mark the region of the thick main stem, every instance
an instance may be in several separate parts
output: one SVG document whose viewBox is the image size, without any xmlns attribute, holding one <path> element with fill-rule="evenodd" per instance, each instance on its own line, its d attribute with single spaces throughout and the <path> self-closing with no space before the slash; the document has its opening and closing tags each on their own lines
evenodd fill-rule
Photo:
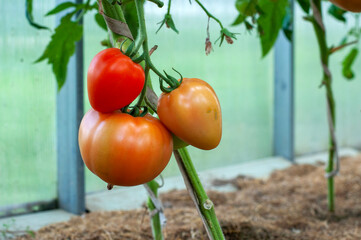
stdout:
<svg viewBox="0 0 361 240">
<path fill-rule="evenodd" d="M 197 210 L 199 210 L 208 234 L 211 240 L 221 240 L 225 239 L 222 230 L 215 213 L 213 202 L 209 198 L 206 193 L 203 187 L 196 171 L 193 164 L 189 154 L 186 148 L 181 149 L 177 150 L 176 149 L 175 154 L 179 154 L 181 159 L 181 163 L 182 163 L 188 179 L 187 179 L 190 183 L 196 196 L 196 202 L 198 206 Z M 180 162 L 177 163 L 180 164 Z"/>
<path fill-rule="evenodd" d="M 326 173 L 331 173 L 334 169 L 334 158 L 336 149 L 336 145 L 334 140 L 332 136 L 335 128 L 335 104 L 332 87 L 332 76 L 329 70 L 329 59 L 330 53 L 329 49 L 327 45 L 325 28 L 322 19 L 322 9 L 321 0 L 312 0 L 313 10 L 313 16 L 312 21 L 314 29 L 317 39 L 319 45 L 320 51 L 321 62 L 323 71 L 323 78 L 322 85 L 324 85 L 326 89 L 327 106 L 331 120 L 329 123 L 330 134 L 329 135 L 329 154 L 328 163 L 326 169 Z M 333 213 L 335 209 L 334 192 L 334 177 L 329 175 L 327 180 L 328 190 L 328 210 Z"/>
<path fill-rule="evenodd" d="M 160 218 L 160 213 L 158 212 L 156 212 L 151 218 L 152 231 L 154 239 L 157 240 L 163 240 L 163 237 L 161 229 L 162 229 Z M 147 184 L 156 197 L 158 197 L 158 190 L 159 186 L 157 182 L 153 180 L 147 183 Z M 157 209 L 156 208 L 151 198 L 149 197 L 148 196 L 147 206 L 150 212 L 151 212 Z"/>
</svg>

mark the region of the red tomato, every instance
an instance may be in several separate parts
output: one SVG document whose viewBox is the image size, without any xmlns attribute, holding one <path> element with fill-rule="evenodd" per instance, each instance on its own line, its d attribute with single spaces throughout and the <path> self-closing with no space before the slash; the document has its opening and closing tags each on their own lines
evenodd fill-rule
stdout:
<svg viewBox="0 0 361 240">
<path fill-rule="evenodd" d="M 141 66 L 135 63 L 128 57 L 120 52 L 120 50 L 116 48 L 109 48 L 98 53 L 92 60 L 89 67 L 87 77 L 87 83 L 88 95 L 91 106 L 97 111 L 105 113 L 114 111 L 123 107 L 135 100 L 142 90 L 145 80 L 145 75 Z"/>
<path fill-rule="evenodd" d="M 202 80 L 194 78 L 184 78 L 180 86 L 171 92 L 169 93 L 162 93 L 159 99 L 158 104 L 157 112 L 160 119 L 165 126 L 178 137 L 185 142 L 198 148 L 208 150 L 217 147 L 221 139 L 222 133 L 222 118 L 220 105 L 217 97 L 213 89 L 209 84 Z"/>
<path fill-rule="evenodd" d="M 332 3 L 341 8 L 348 11 L 355 12 L 361 12 L 361 0 L 330 0 Z"/>
<path fill-rule="evenodd" d="M 104 181 L 113 185 L 128 186 L 132 186 L 142 184 L 148 182 L 158 176 L 164 169 L 168 163 L 172 154 L 173 146 L 172 135 L 158 119 L 148 114 L 143 117 L 136 117 L 117 111 L 113 113 L 101 113 L 91 109 L 85 115 L 82 120 L 79 131 L 79 144 L 81 155 L 85 164 L 90 170 Z"/>
</svg>

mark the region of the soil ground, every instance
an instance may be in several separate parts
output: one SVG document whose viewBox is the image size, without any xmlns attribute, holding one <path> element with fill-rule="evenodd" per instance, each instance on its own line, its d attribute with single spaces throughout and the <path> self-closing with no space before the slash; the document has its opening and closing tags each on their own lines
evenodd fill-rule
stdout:
<svg viewBox="0 0 361 240">
<path fill-rule="evenodd" d="M 215 205 L 217 214 L 227 240 L 262 239 L 268 240 L 275 239 L 300 240 L 361 239 L 361 156 L 341 159 L 341 170 L 335 181 L 336 191 L 336 211 L 333 215 L 328 213 L 327 206 L 326 180 L 324 176 L 324 168 L 323 164 L 313 165 L 294 165 L 284 170 L 276 171 L 266 180 L 248 178 L 241 176 L 230 181 L 218 181 L 214 184 L 233 184 L 239 190 L 229 193 L 209 192 L 209 196 Z M 69 221 L 47 226 L 35 233 L 35 239 L 82 239 L 86 240 L 135 239 L 152 239 L 148 215 L 145 209 L 128 211 L 96 212 L 73 218 Z M 164 230 L 165 239 L 175 240 L 180 239 L 208 239 L 199 217 L 186 191 L 172 191 L 160 196 L 165 207 L 165 214 L 167 218 L 167 224 Z M 34 239 L 30 236 L 23 236 L 17 239 Z"/>
</svg>

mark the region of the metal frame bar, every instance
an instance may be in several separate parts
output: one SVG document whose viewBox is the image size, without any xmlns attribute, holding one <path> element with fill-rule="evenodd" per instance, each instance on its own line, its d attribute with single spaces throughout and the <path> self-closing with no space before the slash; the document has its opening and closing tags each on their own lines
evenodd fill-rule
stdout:
<svg viewBox="0 0 361 240">
<path fill-rule="evenodd" d="M 9 206 L 0 207 L 0 219 L 4 217 L 8 217 L 20 215 L 22 214 L 35 212 L 49 210 L 57 208 L 57 199 L 53 199 L 49 201 L 44 201 L 30 202 L 22 204 L 8 205 Z"/>
<path fill-rule="evenodd" d="M 291 161 L 294 161 L 294 55 L 293 38 L 291 43 L 283 33 L 280 33 L 275 45 L 274 82 L 274 128 L 273 145 L 274 155 L 283 157 Z M 291 12 L 293 17 L 293 0 L 290 0 Z M 294 19 L 292 16 L 292 24 Z"/>
<path fill-rule="evenodd" d="M 85 192 L 84 165 L 80 155 L 78 144 L 78 130 L 80 122 L 83 116 L 83 39 L 76 44 L 76 51 L 75 56 L 71 57 L 68 66 L 67 78 L 64 85 L 57 95 L 57 144 L 57 175 L 58 183 L 57 187 L 58 207 L 74 214 L 82 214 L 85 210 Z M 65 0 L 56 0 L 57 5 Z M 72 0 L 77 3 L 82 3 L 82 0 Z M 58 16 L 57 21 L 59 22 L 62 16 Z"/>
</svg>

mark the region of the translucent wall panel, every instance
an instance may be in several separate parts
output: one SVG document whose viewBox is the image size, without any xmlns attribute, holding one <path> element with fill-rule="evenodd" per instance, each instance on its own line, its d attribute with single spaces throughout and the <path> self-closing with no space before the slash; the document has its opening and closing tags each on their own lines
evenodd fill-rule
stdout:
<svg viewBox="0 0 361 240">
<path fill-rule="evenodd" d="M 0 206 L 43 200 L 48 200 L 56 197 L 56 163 L 55 140 L 55 101 L 56 85 L 50 67 L 44 63 L 37 64 L 33 63 L 40 55 L 50 38 L 50 32 L 45 30 L 39 31 L 29 26 L 25 18 L 24 1 L 19 0 L 15 1 L 0 1 L 0 9 L 2 9 L 0 17 L 2 24 L 0 28 L 0 179 Z M 54 6 L 54 1 L 38 1 L 34 6 L 34 17 L 42 24 L 53 27 L 55 22 L 54 18 L 43 18 L 45 13 Z"/>
<path fill-rule="evenodd" d="M 324 150 L 328 148 L 328 132 L 325 90 L 324 88 L 319 88 L 322 78 L 322 73 L 317 42 L 311 24 L 302 19 L 303 14 L 298 5 L 296 9 L 295 62 L 295 91 L 296 97 L 295 110 L 295 119 L 296 133 L 295 146 L 296 154 L 301 154 Z M 342 75 L 341 69 L 343 57 L 348 53 L 350 48 L 338 52 L 331 56 L 330 67 L 333 77 L 333 85 L 336 104 L 337 117 L 336 124 L 338 141 L 340 146 L 357 147 L 361 147 L 361 116 L 360 112 L 361 106 L 361 59 L 359 56 L 354 66 L 356 78 L 351 81 L 347 81 Z M 327 37 L 329 45 L 337 45 L 345 34 L 348 27 L 355 22 L 352 17 L 348 26 L 337 22 L 325 14 L 325 20 L 327 32 Z M 325 3 L 323 8 L 327 9 L 329 4 Z"/>
<path fill-rule="evenodd" d="M 273 54 L 262 60 L 260 50 L 259 41 L 254 33 L 250 34 L 242 28 L 228 28 L 234 31 L 240 33 L 232 46 L 224 42 L 222 47 L 214 44 L 214 50 L 208 57 L 204 53 L 207 22 L 208 18 L 196 4 L 189 5 L 188 1 L 172 1 L 172 15 L 179 33 L 179 35 L 164 26 L 156 35 L 155 33 L 160 25 L 156 24 L 162 20 L 167 8 L 160 9 L 154 4 L 146 3 L 146 16 L 150 47 L 158 44 L 158 49 L 153 53 L 152 58 L 157 67 L 166 71 L 176 77 L 178 75 L 172 71 L 172 66 L 182 73 L 184 77 L 195 77 L 203 79 L 212 85 L 217 93 L 221 103 L 223 118 L 223 137 L 221 143 L 217 149 L 209 151 L 204 151 L 190 147 L 190 152 L 197 169 L 201 170 L 238 163 L 272 155 L 272 120 L 273 98 Z M 233 0 L 221 1 L 205 1 L 207 8 L 223 21 L 227 28 L 237 16 Z M 104 35 L 95 25 L 86 26 L 86 43 L 85 60 L 87 65 L 100 48 L 99 43 Z M 93 176 L 87 174 L 87 190 L 104 189 L 106 185 L 95 180 Z M 179 174 L 175 161 L 173 158 L 163 175 L 167 176 Z M 220 29 L 216 23 L 211 20 L 210 29 L 212 43 L 218 38 Z M 158 94 L 160 93 L 158 85 L 158 78 L 152 75 L 154 86 Z"/>
</svg>

